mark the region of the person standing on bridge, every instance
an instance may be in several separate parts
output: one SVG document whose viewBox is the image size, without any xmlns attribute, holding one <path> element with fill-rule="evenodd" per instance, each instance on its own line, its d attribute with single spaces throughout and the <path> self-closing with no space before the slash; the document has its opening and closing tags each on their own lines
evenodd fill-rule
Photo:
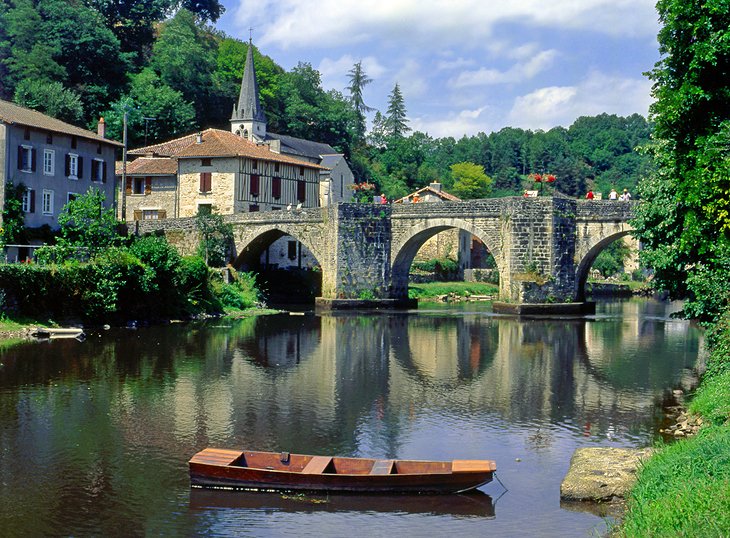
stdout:
<svg viewBox="0 0 730 538">
<path fill-rule="evenodd" d="M 386 195 L 383 193 L 381 193 L 381 204 L 387 204 L 388 201 Z"/>
<path fill-rule="evenodd" d="M 613 188 L 612 188 L 609 194 L 609 200 L 618 200 L 618 195 L 615 189 Z"/>
<path fill-rule="evenodd" d="M 589 200 L 593 200 L 594 198 L 594 194 L 592 190 L 593 189 L 589 189 L 585 197 L 585 198 Z"/>
<path fill-rule="evenodd" d="M 623 189 L 623 193 L 620 195 L 619 199 L 624 201 L 628 201 L 631 200 L 631 195 L 627 189 Z"/>
</svg>

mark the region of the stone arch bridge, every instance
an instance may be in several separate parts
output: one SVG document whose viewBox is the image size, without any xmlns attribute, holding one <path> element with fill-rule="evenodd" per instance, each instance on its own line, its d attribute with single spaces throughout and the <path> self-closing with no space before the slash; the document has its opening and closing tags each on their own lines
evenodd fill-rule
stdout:
<svg viewBox="0 0 730 538">
<path fill-rule="evenodd" d="M 233 225 L 235 257 L 230 261 L 237 268 L 256 266 L 262 252 L 278 238 L 288 234 L 306 246 L 320 263 L 322 274 L 322 296 L 317 302 L 336 306 L 363 299 L 395 304 L 406 302 L 409 268 L 420 247 L 435 234 L 453 228 L 464 230 L 480 239 L 494 257 L 500 277 L 500 301 L 517 304 L 552 303 L 574 303 L 584 300 L 584 287 L 590 267 L 598 254 L 610 243 L 632 232 L 630 223 L 636 202 L 541 197 L 535 198 L 513 197 L 454 202 L 393 205 L 348 204 L 342 203 L 328 207 L 286 211 L 245 213 L 226 216 L 225 220 Z M 137 233 L 163 233 L 184 255 L 194 252 L 199 240 L 193 218 L 137 222 Z"/>
</svg>

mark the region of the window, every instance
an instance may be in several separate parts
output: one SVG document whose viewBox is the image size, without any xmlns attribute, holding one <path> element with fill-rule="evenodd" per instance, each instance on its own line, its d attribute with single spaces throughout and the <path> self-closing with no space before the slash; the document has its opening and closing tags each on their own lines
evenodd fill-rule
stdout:
<svg viewBox="0 0 730 538">
<path fill-rule="evenodd" d="M 46 135 L 46 143 L 48 144 L 52 144 L 53 142 L 53 134 L 50 132 L 49 131 Z"/>
<path fill-rule="evenodd" d="M 250 204 L 249 207 L 249 212 L 258 212 L 259 210 L 260 209 L 258 204 Z"/>
<path fill-rule="evenodd" d="M 18 148 L 18 168 L 20 171 L 29 172 L 35 171 L 36 166 L 35 163 L 35 151 L 32 146 L 24 145 L 20 145 Z"/>
<path fill-rule="evenodd" d="M 145 190 L 145 178 L 139 177 L 135 177 L 133 180 L 132 190 L 132 194 L 140 195 L 144 194 Z"/>
<path fill-rule="evenodd" d="M 26 127 L 24 131 L 24 140 L 30 140 L 30 128 L 28 127 Z"/>
<path fill-rule="evenodd" d="M 71 147 L 72 149 L 76 149 L 77 147 L 77 138 L 76 136 L 72 136 L 71 141 Z"/>
<path fill-rule="evenodd" d="M 292 260 L 296 259 L 297 251 L 297 242 L 295 241 L 288 241 L 288 257 L 291 261 Z"/>
<path fill-rule="evenodd" d="M 67 194 L 67 203 L 72 201 L 76 199 L 79 196 L 78 193 L 70 192 L 68 193 Z"/>
<path fill-rule="evenodd" d="M 91 161 L 91 181 L 104 182 L 106 181 L 106 163 L 101 159 L 96 159 L 96 158 Z"/>
<path fill-rule="evenodd" d="M 78 179 L 82 176 L 83 170 L 83 158 L 75 154 L 70 153 L 66 155 L 65 170 L 65 175 L 72 179 Z"/>
<path fill-rule="evenodd" d="M 272 198 L 275 199 L 280 199 L 281 197 L 281 178 L 279 177 L 274 177 L 273 176 L 271 186 L 272 184 Z"/>
<path fill-rule="evenodd" d="M 306 182 L 303 180 L 298 180 L 297 183 L 297 200 L 300 202 L 305 202 L 306 198 Z"/>
<path fill-rule="evenodd" d="M 198 214 L 201 215 L 211 215 L 212 213 L 212 204 L 199 204 L 198 207 Z"/>
<path fill-rule="evenodd" d="M 252 168 L 253 170 L 257 170 L 258 168 L 258 161 L 255 159 L 253 159 L 252 162 Z"/>
<path fill-rule="evenodd" d="M 50 190 L 43 190 L 42 205 L 42 211 L 44 215 L 53 215 L 53 203 L 54 191 Z"/>
<path fill-rule="evenodd" d="M 100 142 L 97 146 L 96 154 L 101 154 L 102 152 L 102 146 Z"/>
<path fill-rule="evenodd" d="M 46 149 L 44 150 L 43 165 L 43 171 L 44 175 L 54 175 L 55 171 L 55 150 Z"/>
<path fill-rule="evenodd" d="M 32 189 L 28 189 L 23 193 L 22 204 L 22 208 L 23 212 L 28 213 L 35 213 L 35 191 Z"/>
<path fill-rule="evenodd" d="M 209 172 L 200 172 L 200 192 L 210 192 L 212 189 L 212 174 Z"/>
<path fill-rule="evenodd" d="M 201 158 L 201 166 L 210 166 L 212 165 L 211 158 Z"/>
<path fill-rule="evenodd" d="M 259 193 L 260 179 L 259 175 L 250 175 L 250 192 L 251 196 L 256 197 L 258 197 Z"/>
<path fill-rule="evenodd" d="M 155 209 L 156 210 L 143 210 L 143 214 L 142 216 L 143 220 L 158 220 L 160 216 L 159 214 L 159 210 Z"/>
<path fill-rule="evenodd" d="M 274 172 L 279 172 L 280 168 L 280 163 L 276 162 L 274 164 Z"/>
<path fill-rule="evenodd" d="M 272 206 L 271 209 L 273 211 L 281 210 L 282 208 L 278 206 Z"/>
<path fill-rule="evenodd" d="M 299 175 L 302 176 L 304 175 L 305 168 L 304 166 L 300 166 L 299 171 Z"/>
</svg>

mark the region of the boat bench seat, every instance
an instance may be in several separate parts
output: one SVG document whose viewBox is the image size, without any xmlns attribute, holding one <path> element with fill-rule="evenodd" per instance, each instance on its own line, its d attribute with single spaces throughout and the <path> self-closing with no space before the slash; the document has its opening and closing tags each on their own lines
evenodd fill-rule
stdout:
<svg viewBox="0 0 730 538">
<path fill-rule="evenodd" d="M 323 473 L 326 468 L 330 463 L 332 461 L 332 457 L 328 456 L 314 456 L 301 471 L 304 474 L 319 474 Z"/>
<path fill-rule="evenodd" d="M 373 465 L 370 472 L 371 475 L 387 475 L 392 473 L 394 462 L 393 460 L 377 460 Z"/>
</svg>

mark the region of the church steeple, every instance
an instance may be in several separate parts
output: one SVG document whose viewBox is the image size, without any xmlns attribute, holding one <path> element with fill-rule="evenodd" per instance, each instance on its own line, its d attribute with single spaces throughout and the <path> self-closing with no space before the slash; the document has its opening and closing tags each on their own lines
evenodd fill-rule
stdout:
<svg viewBox="0 0 730 538">
<path fill-rule="evenodd" d="M 238 135 L 251 140 L 264 140 L 266 135 L 266 118 L 259 100 L 259 91 L 254 64 L 252 39 L 250 38 L 242 80 L 240 93 L 237 106 L 234 104 L 231 122 L 231 131 Z"/>
</svg>

